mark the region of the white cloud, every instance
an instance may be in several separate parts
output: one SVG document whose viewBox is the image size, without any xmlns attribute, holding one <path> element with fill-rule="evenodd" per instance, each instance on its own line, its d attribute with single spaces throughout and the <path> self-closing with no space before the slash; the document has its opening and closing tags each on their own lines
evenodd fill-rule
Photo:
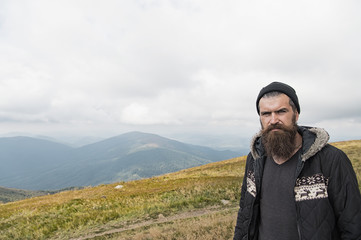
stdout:
<svg viewBox="0 0 361 240">
<path fill-rule="evenodd" d="M 300 123 L 317 124 L 329 119 L 334 123 L 345 123 L 346 131 L 359 127 L 361 110 L 357 103 L 361 98 L 359 94 L 361 71 L 358 65 L 360 59 L 361 17 L 357 10 L 360 6 L 359 1 L 350 1 L 346 4 L 326 1 L 304 1 L 300 2 L 280 1 L 172 1 L 168 0 L 138 1 L 34 1 L 1 1 L 0 9 L 0 133 L 20 128 L 39 122 L 36 128 L 28 127 L 28 131 L 41 130 L 42 122 L 46 131 L 51 132 L 51 124 L 61 125 L 64 130 L 69 129 L 69 134 L 75 134 L 76 129 L 97 129 L 115 135 L 128 130 L 141 129 L 158 131 L 162 133 L 173 132 L 232 133 L 236 135 L 251 136 L 259 125 L 255 109 L 255 99 L 260 89 L 272 81 L 284 81 L 295 87 L 301 101 L 301 114 Z M 11 122 L 19 122 L 16 126 Z"/>
</svg>

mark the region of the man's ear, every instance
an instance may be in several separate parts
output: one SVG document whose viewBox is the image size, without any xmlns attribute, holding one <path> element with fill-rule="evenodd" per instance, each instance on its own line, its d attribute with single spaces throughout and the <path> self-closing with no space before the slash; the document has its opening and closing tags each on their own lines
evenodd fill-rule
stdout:
<svg viewBox="0 0 361 240">
<path fill-rule="evenodd" d="M 296 115 L 295 118 L 296 122 L 298 122 L 299 116 L 299 114 L 296 110 L 295 115 Z"/>
</svg>

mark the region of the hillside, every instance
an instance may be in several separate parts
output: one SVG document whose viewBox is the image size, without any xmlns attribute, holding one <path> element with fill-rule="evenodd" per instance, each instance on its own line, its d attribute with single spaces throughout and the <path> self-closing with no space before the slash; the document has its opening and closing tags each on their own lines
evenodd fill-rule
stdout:
<svg viewBox="0 0 361 240">
<path fill-rule="evenodd" d="M 27 137 L 16 137 L 0 138 L 0 186 L 12 188 L 31 190 L 54 190 L 71 187 L 86 186 L 92 186 L 120 181 L 127 181 L 150 177 L 222 160 L 228 159 L 237 156 L 237 153 L 229 151 L 218 151 L 210 148 L 183 143 L 153 134 L 135 132 L 131 132 L 78 148 L 74 148 L 61 144 L 49 141 Z"/>
<path fill-rule="evenodd" d="M 5 203 L 17 201 L 39 196 L 48 195 L 58 193 L 63 191 L 79 189 L 81 188 L 70 187 L 70 188 L 48 191 L 36 191 L 17 189 L 9 188 L 5 188 L 0 186 L 0 203 Z"/>
<path fill-rule="evenodd" d="M 232 239 L 245 163 L 245 156 L 224 161 L 212 163 L 152 178 L 126 182 L 122 182 L 74 191 L 68 191 L 48 196 L 44 196 L 0 205 L 0 225 L 1 239 L 144 239 Z M 361 181 L 361 140 L 333 144 L 344 150 L 351 160 L 357 173 L 358 180 Z"/>
<path fill-rule="evenodd" d="M 21 183 L 28 181 L 32 181 L 32 175 L 38 175 L 51 169 L 61 166 L 65 163 L 72 148 L 65 145 L 41 139 L 36 139 L 28 137 L 7 137 L 5 138 L 0 138 L 0 185 L 3 186 L 15 188 L 21 188 Z"/>
<path fill-rule="evenodd" d="M 28 198 L 45 195 L 48 194 L 44 191 L 31 191 L 15 189 L 6 188 L 0 187 L 0 203 L 4 203 L 16 201 L 21 200 Z"/>
</svg>

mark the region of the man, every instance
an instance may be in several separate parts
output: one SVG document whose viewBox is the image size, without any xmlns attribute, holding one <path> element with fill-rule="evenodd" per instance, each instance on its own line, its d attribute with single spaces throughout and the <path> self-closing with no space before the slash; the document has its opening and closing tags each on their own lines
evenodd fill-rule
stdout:
<svg viewBox="0 0 361 240">
<path fill-rule="evenodd" d="M 327 132 L 323 129 L 297 126 L 297 122 L 300 112 L 300 107 L 295 90 L 288 85 L 278 82 L 273 82 L 261 90 L 256 101 L 257 111 L 260 117 L 262 129 L 252 140 L 251 151 L 248 155 L 244 179 L 242 187 L 240 204 L 234 238 L 236 240 L 256 239 L 261 240 L 274 240 L 310 240 L 361 239 L 361 198 L 355 173 L 347 156 L 340 150 L 328 144 L 329 137 Z"/>
</svg>

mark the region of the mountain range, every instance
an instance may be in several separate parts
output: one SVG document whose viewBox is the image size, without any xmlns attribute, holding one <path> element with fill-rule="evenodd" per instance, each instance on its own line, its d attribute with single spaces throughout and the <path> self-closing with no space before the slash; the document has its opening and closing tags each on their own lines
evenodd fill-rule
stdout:
<svg viewBox="0 0 361 240">
<path fill-rule="evenodd" d="M 188 144 L 166 138 L 153 134 L 138 132 L 130 132 L 78 148 L 74 148 L 63 144 L 47 140 L 28 137 L 8 137 L 0 138 L 0 185 L 9 188 L 32 190 L 53 190 L 71 187 L 84 186 L 92 186 L 120 181 L 127 181 L 150 177 L 222 160 L 239 156 L 239 153 L 231 151 L 220 151 L 207 147 Z"/>
</svg>

